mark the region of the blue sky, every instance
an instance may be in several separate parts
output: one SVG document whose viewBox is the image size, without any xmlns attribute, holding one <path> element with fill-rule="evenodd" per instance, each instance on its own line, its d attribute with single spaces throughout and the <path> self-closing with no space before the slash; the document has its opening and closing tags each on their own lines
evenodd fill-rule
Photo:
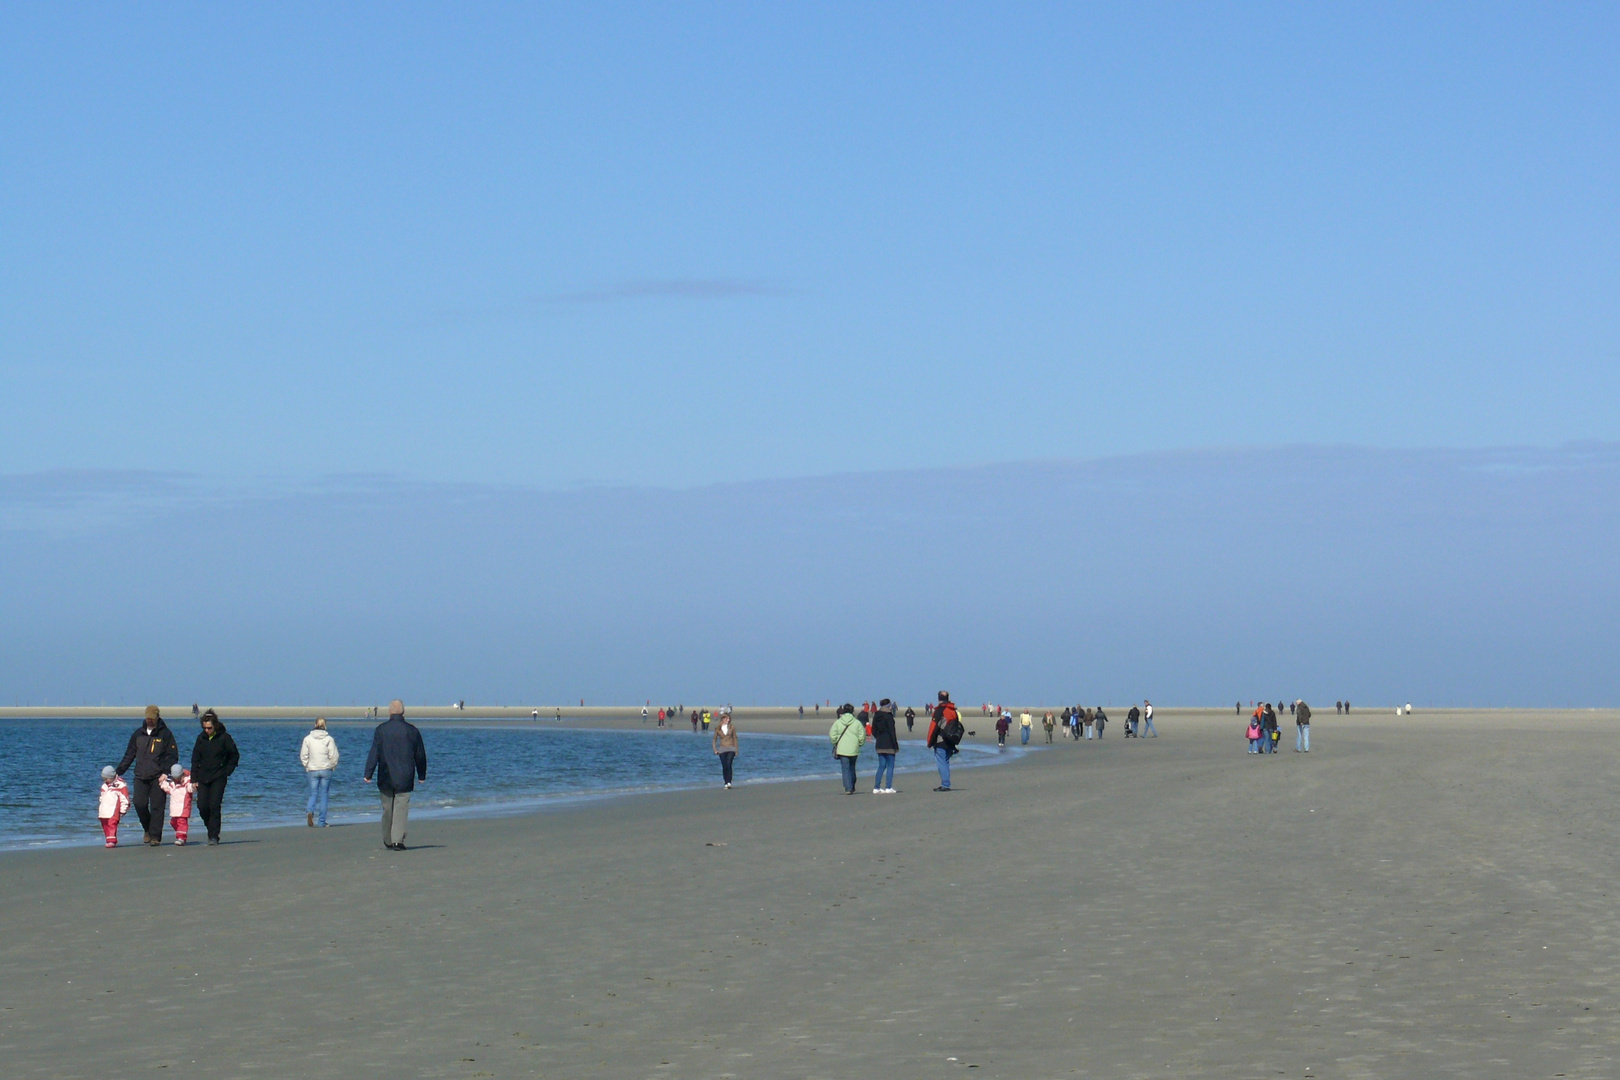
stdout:
<svg viewBox="0 0 1620 1080">
<path fill-rule="evenodd" d="M 0 25 L 0 473 L 121 467 L 239 477 L 380 473 L 422 481 L 663 486 L 1242 444 L 1468 447 L 1620 439 L 1620 12 L 1612 5 L 1097 5 L 301 6 L 8 4 Z"/>
<path fill-rule="evenodd" d="M 1222 701 L 1266 695 L 1428 703 L 1615 704 L 1620 587 L 1613 561 L 1620 413 L 1620 7 L 1605 5 L 124 5 L 11 3 L 0 9 L 0 548 L 0 691 L 17 700 L 753 700 L 910 695 Z"/>
</svg>

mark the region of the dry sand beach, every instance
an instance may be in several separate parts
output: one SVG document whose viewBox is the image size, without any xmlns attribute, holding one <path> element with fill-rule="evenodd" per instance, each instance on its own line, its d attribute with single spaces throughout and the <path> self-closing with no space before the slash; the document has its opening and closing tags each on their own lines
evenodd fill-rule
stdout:
<svg viewBox="0 0 1620 1080">
<path fill-rule="evenodd" d="M 1620 734 L 1615 712 L 1334 713 L 1317 706 L 1313 753 L 1247 756 L 1236 715 L 1159 712 L 1160 740 L 1068 743 L 1004 766 L 961 771 L 953 794 L 932 794 L 930 776 L 901 776 L 901 795 L 843 797 L 835 780 L 685 792 L 583 804 L 527 817 L 413 822 L 407 853 L 382 851 L 375 826 L 228 834 L 221 848 L 78 850 L 0 854 L 0 1060 L 12 1077 L 120 1077 L 172 1069 L 205 1076 L 638 1077 L 1592 1077 L 1620 1075 L 1620 942 L 1611 808 Z"/>
</svg>

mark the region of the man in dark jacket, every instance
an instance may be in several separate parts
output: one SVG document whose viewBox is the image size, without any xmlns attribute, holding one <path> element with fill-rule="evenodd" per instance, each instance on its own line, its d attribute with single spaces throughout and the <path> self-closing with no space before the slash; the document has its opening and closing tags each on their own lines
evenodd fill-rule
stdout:
<svg viewBox="0 0 1620 1080">
<path fill-rule="evenodd" d="M 239 764 L 240 755 L 234 740 L 218 717 L 214 709 L 210 708 L 201 714 L 199 725 L 201 730 L 194 744 L 191 760 L 191 778 L 196 784 L 196 806 L 206 829 L 208 845 L 219 845 L 223 798 L 228 780 Z"/>
<path fill-rule="evenodd" d="M 143 723 L 130 737 L 125 753 L 115 770 L 121 776 L 133 763 L 135 767 L 131 798 L 144 830 L 143 842 L 150 847 L 161 844 L 167 797 L 158 782 L 178 760 L 178 751 L 174 736 L 161 717 L 157 706 L 146 706 Z"/>
<path fill-rule="evenodd" d="M 382 829 L 385 848 L 404 851 L 410 799 L 416 780 L 426 781 L 427 775 L 427 759 L 421 734 L 417 728 L 404 720 L 404 703 L 396 699 L 390 703 L 390 718 L 375 729 L 373 743 L 366 762 L 363 776 L 364 782 L 371 782 L 375 772 L 382 803 Z"/>
<path fill-rule="evenodd" d="M 1301 700 L 1297 700 L 1294 705 L 1294 714 L 1296 722 L 1296 752 L 1309 752 L 1311 711 L 1309 706 Z"/>
</svg>

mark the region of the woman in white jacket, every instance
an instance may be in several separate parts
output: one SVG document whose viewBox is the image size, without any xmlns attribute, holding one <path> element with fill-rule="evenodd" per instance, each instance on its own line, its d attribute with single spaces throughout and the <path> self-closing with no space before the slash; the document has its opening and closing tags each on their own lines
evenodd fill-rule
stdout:
<svg viewBox="0 0 1620 1080">
<path fill-rule="evenodd" d="M 325 717 L 317 717 L 314 729 L 304 738 L 299 757 L 309 779 L 309 794 L 306 810 L 307 826 L 327 826 L 327 811 L 331 778 L 340 758 L 339 750 L 335 741 L 327 731 Z"/>
</svg>

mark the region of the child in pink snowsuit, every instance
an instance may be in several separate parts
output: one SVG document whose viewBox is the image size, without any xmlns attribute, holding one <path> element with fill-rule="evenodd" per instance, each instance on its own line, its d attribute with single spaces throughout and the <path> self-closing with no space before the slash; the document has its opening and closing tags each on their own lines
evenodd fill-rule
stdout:
<svg viewBox="0 0 1620 1080">
<path fill-rule="evenodd" d="M 177 763 L 171 767 L 169 774 L 160 778 L 159 787 L 168 793 L 168 814 L 170 823 L 175 835 L 175 844 L 180 847 L 186 845 L 189 829 L 189 822 L 196 785 L 191 779 L 190 774 Z"/>
<path fill-rule="evenodd" d="M 98 801 L 98 814 L 103 830 L 106 848 L 117 847 L 118 839 L 117 830 L 122 815 L 131 809 L 131 801 L 127 784 L 115 771 L 112 766 L 106 766 L 102 771 L 102 780 Z"/>
</svg>

